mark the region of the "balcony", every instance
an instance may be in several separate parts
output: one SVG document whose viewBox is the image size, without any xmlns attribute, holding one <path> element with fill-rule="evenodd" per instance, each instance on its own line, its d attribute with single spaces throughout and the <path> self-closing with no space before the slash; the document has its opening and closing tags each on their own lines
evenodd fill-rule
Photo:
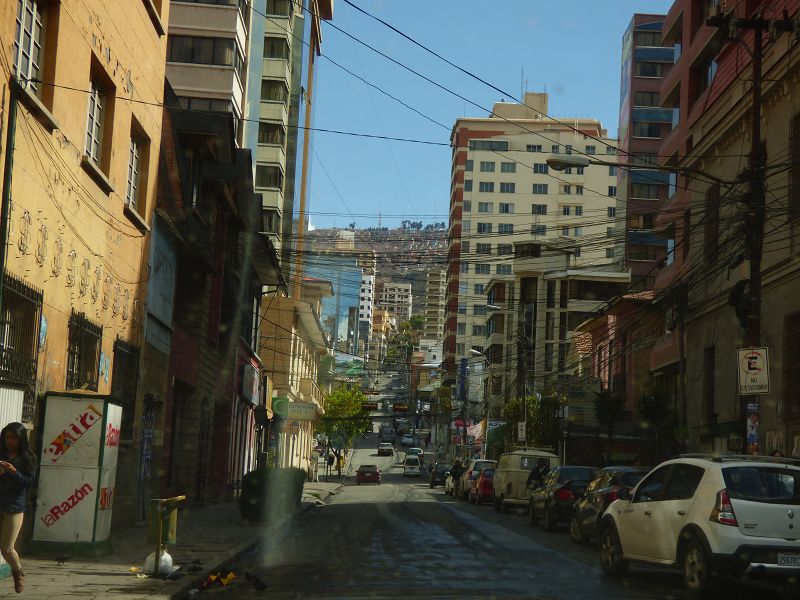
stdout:
<svg viewBox="0 0 800 600">
<path fill-rule="evenodd" d="M 299 388 L 305 402 L 314 402 L 319 408 L 319 413 L 324 415 L 324 407 L 325 399 L 322 390 L 314 380 L 310 378 L 301 378 Z"/>
<path fill-rule="evenodd" d="M 243 90 L 234 66 L 226 66 L 188 63 L 166 62 L 166 74 L 169 81 L 178 96 L 211 98 L 231 101 L 237 112 L 241 115 Z"/>
<path fill-rule="evenodd" d="M 268 101 L 262 101 L 260 104 L 260 110 L 259 119 L 267 121 L 277 121 L 283 123 L 288 123 L 288 112 L 286 104 L 282 102 Z"/>
<path fill-rule="evenodd" d="M 259 164 L 264 163 L 271 163 L 280 165 L 282 169 L 285 169 L 286 156 L 283 146 L 276 144 L 263 144 L 259 143 L 257 149 L 256 160 Z"/>
<path fill-rule="evenodd" d="M 275 79 L 280 79 L 284 81 L 289 85 L 291 82 L 291 72 L 289 60 L 272 58 L 265 58 L 263 62 L 262 74 L 264 78 Z"/>
<path fill-rule="evenodd" d="M 234 5 L 194 3 L 172 2 L 169 9 L 169 35 L 195 35 L 201 32 L 205 36 L 224 37 L 228 38 L 235 37 L 238 47 L 244 49 L 248 48 L 247 37 L 247 29 L 238 6 Z"/>
</svg>

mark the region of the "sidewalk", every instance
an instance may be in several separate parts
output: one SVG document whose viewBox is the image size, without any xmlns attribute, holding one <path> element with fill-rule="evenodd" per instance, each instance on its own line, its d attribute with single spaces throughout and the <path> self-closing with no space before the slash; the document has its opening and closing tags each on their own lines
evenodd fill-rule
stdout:
<svg viewBox="0 0 800 600">
<path fill-rule="evenodd" d="M 263 538 L 281 535 L 289 519 L 270 529 L 242 523 L 236 503 L 219 503 L 197 508 L 180 510 L 176 544 L 167 547 L 175 565 L 199 565 L 194 573 L 187 572 L 173 581 L 140 576 L 128 570 L 132 567 L 142 567 L 145 557 L 154 550 L 146 541 L 147 533 L 145 527 L 112 532 L 113 550 L 111 554 L 97 558 L 71 558 L 61 565 L 53 558 L 22 556 L 23 567 L 26 573 L 25 592 L 19 597 L 51 600 L 55 598 L 80 598 L 85 600 L 111 598 L 162 600 L 185 597 L 188 590 L 199 587 L 209 574 L 218 572 L 222 567 L 230 567 L 236 559 L 256 546 Z M 328 500 L 342 484 L 338 483 L 316 483 L 306 482 L 299 513 Z M 0 596 L 15 596 L 11 577 L 0 581 Z"/>
</svg>

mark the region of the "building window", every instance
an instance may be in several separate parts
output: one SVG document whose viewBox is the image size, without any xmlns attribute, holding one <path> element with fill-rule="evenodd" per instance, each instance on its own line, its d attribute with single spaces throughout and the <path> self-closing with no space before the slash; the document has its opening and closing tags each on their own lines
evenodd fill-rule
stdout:
<svg viewBox="0 0 800 600">
<path fill-rule="evenodd" d="M 483 295 L 484 293 L 484 284 L 474 284 L 474 294 L 477 295 Z"/>
<path fill-rule="evenodd" d="M 466 333 L 466 323 L 457 323 L 457 335 L 465 335 Z"/>
<path fill-rule="evenodd" d="M 617 195 L 617 186 L 608 186 L 608 196 L 611 197 L 616 197 Z"/>
<path fill-rule="evenodd" d="M 282 124 L 267 122 L 260 122 L 258 132 L 258 143 L 263 144 L 278 145 L 283 147 L 285 142 L 285 130 Z"/>
<path fill-rule="evenodd" d="M 526 146 L 526 151 L 529 152 L 542 152 L 542 145 L 535 145 L 529 144 L 527 145 Z"/>
<path fill-rule="evenodd" d="M 478 316 L 482 316 L 486 314 L 486 306 L 484 305 L 477 304 L 473 305 L 473 315 Z"/>
<path fill-rule="evenodd" d="M 800 389 L 800 312 L 796 312 L 785 317 L 784 322 L 784 347 L 783 390 L 795 390 Z M 792 416 L 800 414 L 800 395 L 788 392 L 785 396 L 785 413 Z"/>
<path fill-rule="evenodd" d="M 608 168 L 608 172 L 609 176 L 616 176 L 616 166 L 612 165 L 611 164 Z"/>
<path fill-rule="evenodd" d="M 475 270 L 476 274 L 487 274 L 487 275 L 491 273 L 491 265 L 486 263 L 477 263 L 475 266 Z"/>
<path fill-rule="evenodd" d="M 469 159 L 465 161 L 465 171 L 473 171 L 474 165 L 474 161 L 471 159 Z"/>
<path fill-rule="evenodd" d="M 582 185 L 576 185 L 575 188 L 575 194 L 578 195 L 583 195 L 584 190 L 584 186 Z"/>
<path fill-rule="evenodd" d="M 719 234 L 719 213 L 720 187 L 718 183 L 714 183 L 708 190 L 705 197 L 704 249 L 704 256 L 712 265 L 716 262 L 718 254 Z"/>
<path fill-rule="evenodd" d="M 103 327 L 90 321 L 83 313 L 72 311 L 69 321 L 66 384 L 66 389 L 83 389 L 94 392 L 98 391 L 98 379 L 101 344 Z"/>
<path fill-rule="evenodd" d="M 532 193 L 535 194 L 548 194 L 548 184 L 538 184 L 534 183 L 532 187 Z"/>
<path fill-rule="evenodd" d="M 485 326 L 483 325 L 475 325 L 475 323 L 472 327 L 472 335 L 475 336 L 484 336 L 485 334 Z"/>
<path fill-rule="evenodd" d="M 592 145 L 587 145 L 585 149 L 585 153 L 588 155 L 595 155 L 596 153 L 596 146 Z"/>
<path fill-rule="evenodd" d="M 513 224 L 505 223 L 501 223 L 499 224 L 498 225 L 498 233 L 501 234 L 513 234 Z"/>
<path fill-rule="evenodd" d="M 617 155 L 617 148 L 612 146 L 606 146 L 606 154 L 609 155 Z"/>
<path fill-rule="evenodd" d="M 636 260 L 655 261 L 657 253 L 657 246 L 639 245 L 630 245 L 628 248 L 628 258 L 631 260 Z"/>
<path fill-rule="evenodd" d="M 469 254 L 470 250 L 470 241 L 463 241 L 461 247 L 461 254 L 464 255 Z"/>
<path fill-rule="evenodd" d="M 508 173 L 516 173 L 516 166 L 517 166 L 515 162 L 501 162 L 501 172 Z"/>
<path fill-rule="evenodd" d="M 514 204 L 512 203 L 500 203 L 499 206 L 499 213 L 504 214 L 513 214 L 514 212 Z"/>
<path fill-rule="evenodd" d="M 532 225 L 532 233 L 533 235 L 542 236 L 546 235 L 546 225 L 542 224 Z"/>
<path fill-rule="evenodd" d="M 654 224 L 654 213 L 648 214 L 638 214 L 629 216 L 629 228 L 634 229 L 652 229 Z"/>
<path fill-rule="evenodd" d="M 490 161 L 481 161 L 480 164 L 480 171 L 483 172 L 495 172 L 495 163 Z"/>
<path fill-rule="evenodd" d="M 613 227 L 608 227 L 607 230 L 606 236 L 609 237 L 613 238 L 616 234 L 616 229 Z"/>
<path fill-rule="evenodd" d="M 553 371 L 553 343 L 545 343 L 545 348 L 544 371 Z"/>
<path fill-rule="evenodd" d="M 463 273 L 469 273 L 469 263 L 464 262 L 460 262 L 460 272 Z"/>
<path fill-rule="evenodd" d="M 575 227 L 574 228 L 574 236 L 581 236 L 582 234 L 582 228 L 581 226 L 577 226 Z"/>
<path fill-rule="evenodd" d="M 565 195 L 571 195 L 572 191 L 571 185 L 564 185 L 562 189 L 562 194 Z"/>
<path fill-rule="evenodd" d="M 512 264 L 496 264 L 496 274 L 501 275 L 510 275 L 512 272 Z"/>
<path fill-rule="evenodd" d="M 659 186 L 655 184 L 644 184 L 636 183 L 631 185 L 631 198 L 652 199 L 659 199 Z"/>
<path fill-rule="evenodd" d="M 661 47 L 661 32 L 651 31 L 637 31 L 635 34 L 635 46 Z"/>
<path fill-rule="evenodd" d="M 659 92 L 643 91 L 636 91 L 634 95 L 634 106 L 639 107 L 655 107 L 659 106 Z"/>
<path fill-rule="evenodd" d="M 570 228 L 567 226 L 562 226 L 561 229 L 561 235 L 564 237 L 569 237 Z"/>
<path fill-rule="evenodd" d="M 463 203 L 463 212 L 467 213 L 471 212 L 471 201 L 469 200 L 464 200 Z"/>
<path fill-rule="evenodd" d="M 266 14 L 274 16 L 288 17 L 290 14 L 291 0 L 267 0 Z"/>
<path fill-rule="evenodd" d="M 492 213 L 493 211 L 493 203 L 489 202 L 479 202 L 478 205 L 478 212 L 481 213 Z"/>
<path fill-rule="evenodd" d="M 582 207 L 583 209 L 582 205 L 577 205 L 575 206 L 574 207 L 574 212 L 575 216 L 582 216 L 583 212 Z"/>
<path fill-rule="evenodd" d="M 274 79 L 262 79 L 261 86 L 261 102 L 279 102 L 285 104 L 288 102 L 288 88 L 285 82 L 286 81 Z"/>
<path fill-rule="evenodd" d="M 513 244 L 497 244 L 497 255 L 513 255 Z"/>
<path fill-rule="evenodd" d="M 281 169 L 277 166 L 261 165 L 257 165 L 256 169 L 255 186 L 261 188 L 275 188 L 282 189 L 283 175 Z"/>
<path fill-rule="evenodd" d="M 181 107 L 186 110 L 210 112 L 214 112 L 233 113 L 233 108 L 232 103 L 227 100 L 214 99 L 179 96 L 178 99 Z"/>
<path fill-rule="evenodd" d="M 562 215 L 565 216 L 570 216 L 571 214 L 571 206 L 570 206 L 567 205 L 562 207 Z"/>
<path fill-rule="evenodd" d="M 657 123 L 650 123 L 634 122 L 633 137 L 660 139 L 661 137 L 661 125 Z"/>
<path fill-rule="evenodd" d="M 471 220 L 467 219 L 463 219 L 462 222 L 462 231 L 463 233 L 467 233 L 471 231 Z"/>
<path fill-rule="evenodd" d="M 635 75 L 641 77 L 662 77 L 662 63 L 644 62 L 636 62 Z"/>
<path fill-rule="evenodd" d="M 483 255 L 491 255 L 491 244 L 481 243 L 476 243 L 476 254 Z"/>
<path fill-rule="evenodd" d="M 235 40 L 231 38 L 201 37 L 177 35 L 170 35 L 168 40 L 167 61 L 171 62 L 228 66 L 234 67 L 241 81 L 243 74 L 243 60 L 236 46 Z"/>
<path fill-rule="evenodd" d="M 104 111 L 105 91 L 97 79 L 93 77 L 91 81 L 88 102 L 88 113 L 86 134 L 85 151 L 86 155 L 95 163 L 99 165 L 101 161 L 102 149 L 102 141 L 103 127 L 105 115 Z"/>
<path fill-rule="evenodd" d="M 565 151 L 567 155 L 571 155 L 573 150 L 573 146 L 570 144 L 566 144 L 565 147 Z"/>
<path fill-rule="evenodd" d="M 515 183 L 511 182 L 501 182 L 500 185 L 500 193 L 514 193 L 515 191 Z"/>
<path fill-rule="evenodd" d="M 473 188 L 473 180 L 469 179 L 465 179 L 464 182 L 464 191 L 467 192 L 472 192 Z M 465 204 L 466 206 L 466 202 L 465 200 Z"/>
<path fill-rule="evenodd" d="M 38 96 L 40 92 L 37 81 L 31 81 L 41 78 L 41 64 L 44 26 L 40 0 L 18 0 L 16 22 L 16 33 L 13 48 L 13 63 L 14 71 L 20 79 L 20 85 L 31 90 Z"/>
<path fill-rule="evenodd" d="M 506 151 L 509 151 L 509 141 L 483 140 L 470 140 L 469 145 L 470 150 Z"/>
<path fill-rule="evenodd" d="M 458 305 L 458 311 L 457 309 L 458 314 L 461 314 L 466 315 L 467 311 L 467 307 L 466 302 L 459 302 Z"/>
<path fill-rule="evenodd" d="M 290 48 L 288 42 L 285 38 L 279 37 L 267 36 L 264 40 L 264 58 L 271 59 L 279 59 L 288 60 L 290 57 Z"/>
<path fill-rule="evenodd" d="M 606 258 L 613 258 L 614 256 L 614 248 L 606 248 L 605 250 L 605 254 Z"/>
<path fill-rule="evenodd" d="M 142 165 L 147 165 L 147 150 L 149 145 L 145 137 L 136 132 L 132 132 L 130 140 L 129 157 L 126 192 L 126 204 L 133 210 L 143 214 L 143 211 L 139 207 L 139 202 L 142 192 L 142 188 L 141 184 L 143 179 L 141 171 Z"/>
<path fill-rule="evenodd" d="M 479 192 L 494 192 L 494 182 L 485 182 L 481 181 L 483 182 L 479 182 Z"/>
<path fill-rule="evenodd" d="M 477 225 L 477 233 L 480 234 L 488 234 L 492 233 L 492 223 L 481 223 L 480 221 Z"/>
<path fill-rule="evenodd" d="M 534 163 L 533 168 L 533 173 L 536 174 L 548 174 L 548 165 L 545 163 Z"/>
<path fill-rule="evenodd" d="M 616 207 L 607 207 L 607 214 L 608 218 L 615 218 L 616 216 Z"/>
<path fill-rule="evenodd" d="M 559 154 L 560 152 L 560 146 L 557 144 L 555 144 L 551 146 L 551 154 Z"/>
<path fill-rule="evenodd" d="M 534 204 L 532 207 L 532 214 L 537 215 L 547 215 L 547 205 L 545 204 Z"/>
</svg>

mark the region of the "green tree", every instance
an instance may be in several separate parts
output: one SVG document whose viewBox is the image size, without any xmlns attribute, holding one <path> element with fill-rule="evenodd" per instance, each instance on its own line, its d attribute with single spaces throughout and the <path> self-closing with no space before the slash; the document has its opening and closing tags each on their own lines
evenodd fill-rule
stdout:
<svg viewBox="0 0 800 600">
<path fill-rule="evenodd" d="M 612 459 L 613 431 L 616 424 L 622 419 L 625 408 L 625 398 L 621 394 L 613 392 L 609 390 L 603 390 L 595 393 L 595 410 L 597 421 L 606 428 L 608 445 L 607 454 L 607 463 L 611 463 Z"/>
<path fill-rule="evenodd" d="M 409 321 L 410 328 L 414 331 L 421 332 L 424 328 L 425 320 L 424 316 L 419 314 L 414 314 L 416 315 L 412 315 Z"/>
<path fill-rule="evenodd" d="M 350 448 L 355 437 L 366 430 L 370 425 L 370 420 L 367 412 L 363 410 L 363 403 L 367 398 L 358 385 L 341 385 L 329 395 L 325 402 L 325 413 L 319 422 L 322 429 L 329 441 L 341 440 L 344 444 L 344 449 Z"/>
<path fill-rule="evenodd" d="M 321 388 L 326 389 L 328 385 L 333 384 L 334 378 L 335 357 L 333 354 L 329 354 L 321 357 L 317 375 L 317 383 Z"/>
</svg>

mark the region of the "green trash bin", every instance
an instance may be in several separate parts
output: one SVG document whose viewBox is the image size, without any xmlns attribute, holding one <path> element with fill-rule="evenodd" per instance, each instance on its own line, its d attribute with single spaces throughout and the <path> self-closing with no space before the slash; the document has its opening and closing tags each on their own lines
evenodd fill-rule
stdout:
<svg viewBox="0 0 800 600">
<path fill-rule="evenodd" d="M 148 514 L 148 543 L 155 545 L 155 559 L 154 576 L 158 576 L 162 549 L 167 544 L 175 544 L 177 535 L 177 520 L 179 504 L 186 500 L 186 496 L 182 495 L 170 498 L 150 499 L 150 510 Z"/>
</svg>

